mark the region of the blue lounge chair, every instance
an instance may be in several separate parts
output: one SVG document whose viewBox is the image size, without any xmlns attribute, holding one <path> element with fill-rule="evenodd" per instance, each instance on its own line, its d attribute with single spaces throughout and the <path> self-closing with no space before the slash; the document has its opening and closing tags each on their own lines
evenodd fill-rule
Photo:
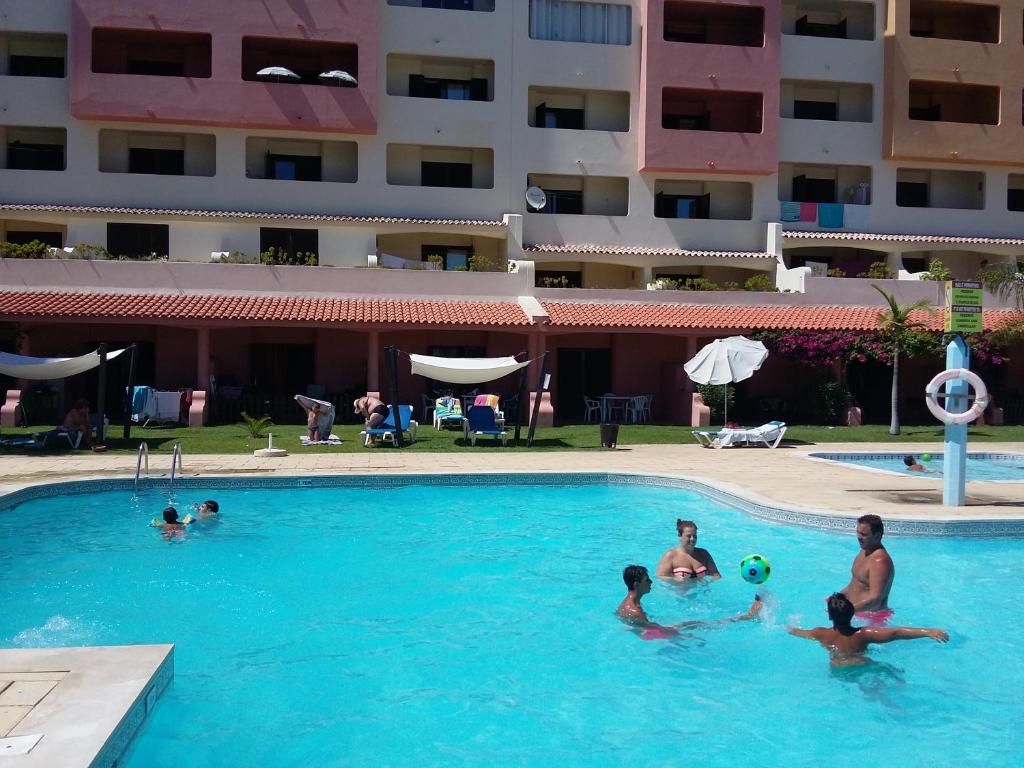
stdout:
<svg viewBox="0 0 1024 768">
<path fill-rule="evenodd" d="M 472 445 L 476 444 L 477 437 L 483 435 L 489 435 L 501 440 L 503 446 L 507 446 L 507 432 L 497 426 L 495 411 L 489 406 L 475 406 L 470 409 L 467 417 L 464 421 L 464 436 L 469 439 Z"/>
<path fill-rule="evenodd" d="M 364 446 L 370 446 L 374 438 L 378 437 L 384 442 L 395 443 L 395 426 L 393 406 L 389 405 L 387 416 L 380 426 L 372 429 L 365 429 L 360 433 L 364 439 Z M 412 420 L 413 405 L 398 405 L 401 426 L 404 432 L 407 433 L 410 442 L 415 442 L 418 421 Z"/>
</svg>

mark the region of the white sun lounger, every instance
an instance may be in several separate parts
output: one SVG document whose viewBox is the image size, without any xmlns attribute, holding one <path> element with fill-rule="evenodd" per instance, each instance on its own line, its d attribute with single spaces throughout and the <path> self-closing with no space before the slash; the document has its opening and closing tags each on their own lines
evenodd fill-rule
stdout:
<svg viewBox="0 0 1024 768">
<path fill-rule="evenodd" d="M 740 445 L 761 445 L 774 449 L 779 445 L 787 429 L 785 422 L 773 421 L 755 428 L 726 429 L 715 431 L 692 430 L 692 434 L 703 447 L 714 448 L 734 447 Z"/>
</svg>

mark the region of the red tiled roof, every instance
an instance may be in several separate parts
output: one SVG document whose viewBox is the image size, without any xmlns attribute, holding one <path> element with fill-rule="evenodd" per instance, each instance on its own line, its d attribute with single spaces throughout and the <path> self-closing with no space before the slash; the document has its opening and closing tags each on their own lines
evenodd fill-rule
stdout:
<svg viewBox="0 0 1024 768">
<path fill-rule="evenodd" d="M 880 308 L 832 306 L 802 307 L 773 307 L 621 303 L 614 304 L 546 302 L 542 305 L 549 315 L 549 327 L 667 328 L 696 329 L 830 329 L 875 330 Z M 923 311 L 913 313 L 912 318 L 935 330 L 941 330 L 943 319 L 941 311 L 932 315 Z M 1009 311 L 988 311 L 984 317 L 986 328 L 999 327 L 1017 313 Z"/>
<path fill-rule="evenodd" d="M 863 241 L 873 241 L 952 244 L 1001 245 L 1017 246 L 1024 245 L 1024 239 L 1014 238 L 980 237 L 928 235 L 860 233 L 836 231 L 786 230 L 782 232 L 785 238 L 792 238 Z"/>
<path fill-rule="evenodd" d="M 588 244 L 530 244 L 523 246 L 523 252 L 629 255 L 685 257 L 714 257 L 721 258 L 725 257 L 742 258 L 774 258 L 768 252 L 748 251 L 713 251 L 670 248 L 659 248 L 611 246 Z"/>
<path fill-rule="evenodd" d="M 204 295 L 48 292 L 9 291 L 0 293 L 0 317 L 22 317 L 73 318 L 203 320 L 358 323 L 392 323 L 438 325 L 526 326 L 531 322 L 516 302 L 435 300 L 369 299 L 250 295 Z"/>
<path fill-rule="evenodd" d="M 23 212 L 148 216 L 168 216 L 222 219 L 266 219 L 334 223 L 370 223 L 467 226 L 505 226 L 502 220 L 475 220 L 402 217 L 334 215 L 326 214 L 301 214 L 274 212 L 228 211 L 189 209 L 169 209 L 91 206 L 0 204 L 0 211 Z"/>
</svg>

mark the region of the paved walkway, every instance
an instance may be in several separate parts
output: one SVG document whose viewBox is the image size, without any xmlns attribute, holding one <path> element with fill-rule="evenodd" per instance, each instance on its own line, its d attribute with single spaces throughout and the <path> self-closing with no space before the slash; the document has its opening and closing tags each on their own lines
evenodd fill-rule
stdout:
<svg viewBox="0 0 1024 768">
<path fill-rule="evenodd" d="M 806 455 L 812 452 L 939 452 L 935 443 L 893 445 L 858 443 L 780 449 L 740 448 L 712 450 L 693 445 L 644 445 L 621 447 L 613 451 L 519 452 L 500 453 L 486 448 L 479 452 L 417 453 L 377 447 L 353 454 L 305 454 L 273 459 L 241 455 L 197 455 L 184 457 L 184 475 L 227 475 L 243 473 L 271 473 L 280 475 L 381 473 L 606 472 L 645 473 L 697 479 L 753 500 L 804 511 L 849 515 L 874 512 L 886 518 L 914 520 L 1024 519 L 1024 483 L 967 483 L 967 506 L 952 509 L 941 506 L 941 477 L 894 475 L 809 460 Z M 0 456 L 0 494 L 38 483 L 73 479 L 135 476 L 135 456 L 78 453 L 51 457 Z M 1017 443 L 987 443 L 970 446 L 972 451 L 1024 453 L 1024 445 Z M 151 456 L 152 475 L 169 471 L 169 456 Z M 902 467 L 894 461 L 895 471 Z"/>
</svg>

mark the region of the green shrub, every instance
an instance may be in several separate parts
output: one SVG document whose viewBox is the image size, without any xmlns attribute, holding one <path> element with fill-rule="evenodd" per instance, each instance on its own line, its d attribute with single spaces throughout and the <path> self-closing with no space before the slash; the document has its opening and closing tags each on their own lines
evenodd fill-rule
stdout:
<svg viewBox="0 0 1024 768">
<path fill-rule="evenodd" d="M 540 278 L 540 287 L 551 288 L 566 288 L 570 287 L 568 278 L 565 275 L 561 275 L 556 277 L 547 276 Z"/>
<path fill-rule="evenodd" d="M 894 279 L 896 276 L 885 261 L 877 261 L 872 263 L 866 272 L 858 273 L 857 278 L 880 279 Z"/>
<path fill-rule="evenodd" d="M 738 291 L 743 289 L 738 282 L 734 281 L 728 281 L 724 283 L 723 289 L 727 291 Z"/>
<path fill-rule="evenodd" d="M 292 254 L 285 250 L 272 246 L 260 254 L 260 263 L 264 265 L 285 265 L 318 266 L 318 258 L 317 254 L 310 252 L 297 252 Z"/>
<path fill-rule="evenodd" d="M 494 255 L 479 253 L 472 251 L 469 257 L 468 264 L 468 270 L 476 272 L 507 272 L 507 264 L 504 258 Z"/>
<path fill-rule="evenodd" d="M 252 438 L 258 438 L 263 436 L 263 430 L 274 425 L 269 415 L 265 415 L 257 419 L 252 417 L 247 412 L 243 411 L 240 414 L 243 420 L 242 423 Z"/>
<path fill-rule="evenodd" d="M 837 381 L 828 379 L 821 382 L 818 386 L 815 401 L 816 407 L 815 420 L 824 425 L 840 425 L 848 398 L 847 392 Z"/>
<path fill-rule="evenodd" d="M 921 275 L 921 280 L 946 282 L 953 279 L 952 270 L 945 265 L 938 257 L 930 259 L 927 271 Z"/>
<path fill-rule="evenodd" d="M 826 277 L 839 278 L 845 278 L 846 274 L 844 270 L 837 268 L 829 268 L 826 273 Z"/>
<path fill-rule="evenodd" d="M 728 396 L 728 405 L 730 409 L 734 407 L 735 401 L 735 389 L 729 385 L 709 385 L 697 385 L 697 390 L 701 395 L 704 402 L 711 410 L 712 422 L 724 415 L 724 407 Z"/>
<path fill-rule="evenodd" d="M 440 269 L 444 269 L 444 258 L 441 254 L 437 253 L 432 253 L 427 255 L 426 262 L 432 264 L 436 264 Z"/>
<path fill-rule="evenodd" d="M 704 277 L 695 277 L 693 278 L 687 278 L 682 286 L 682 290 L 695 291 L 716 291 L 720 289 L 717 283 Z"/>
<path fill-rule="evenodd" d="M 112 257 L 109 251 L 102 246 L 88 243 L 79 243 L 74 246 L 72 257 L 85 260 L 110 260 Z"/>
<path fill-rule="evenodd" d="M 41 259 L 49 257 L 49 246 L 37 240 L 33 240 L 25 244 L 19 244 L 8 242 L 4 242 L 0 243 L 0 258 L 25 259 Z"/>
<path fill-rule="evenodd" d="M 769 275 L 759 274 L 747 278 L 744 284 L 744 289 L 748 291 L 765 292 L 778 292 L 778 289 Z"/>
</svg>

